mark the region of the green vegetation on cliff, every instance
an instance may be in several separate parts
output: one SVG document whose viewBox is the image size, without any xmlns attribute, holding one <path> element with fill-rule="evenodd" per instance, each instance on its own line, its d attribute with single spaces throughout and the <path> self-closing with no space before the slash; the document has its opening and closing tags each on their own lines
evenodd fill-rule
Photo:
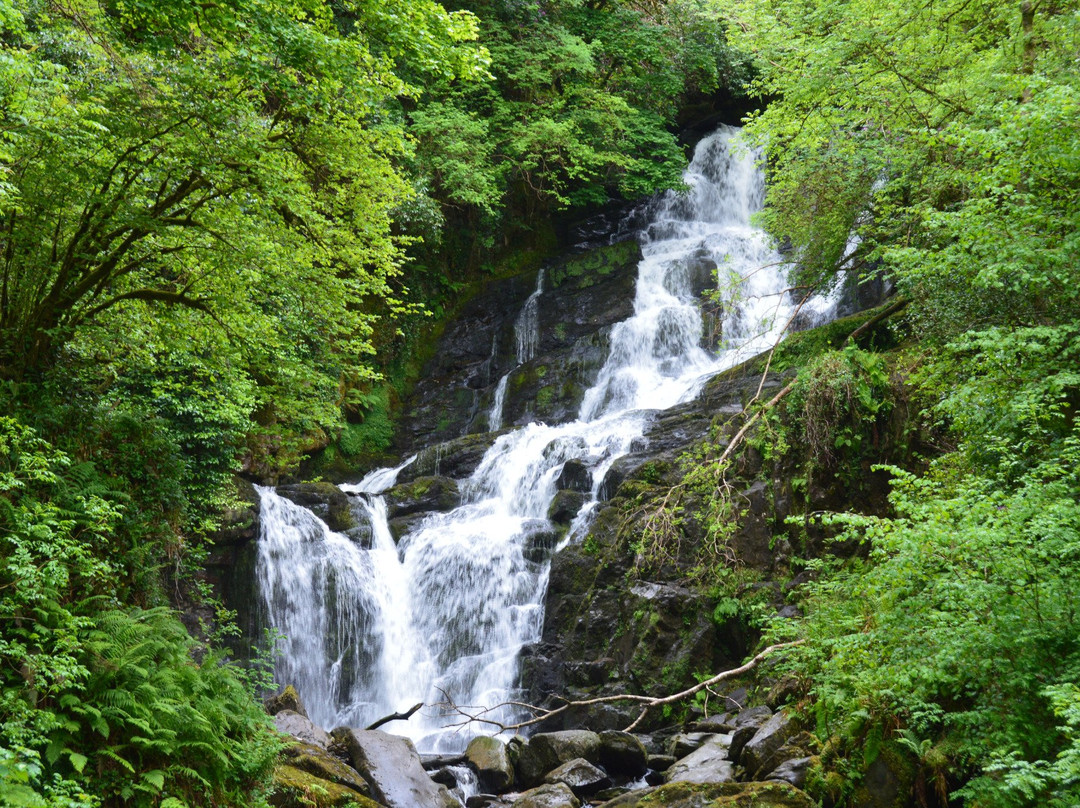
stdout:
<svg viewBox="0 0 1080 808">
<path fill-rule="evenodd" d="M 1077 3 L 862 0 L 739 0 L 728 6 L 738 44 L 758 56 L 757 90 L 773 100 L 748 128 L 768 148 L 771 181 L 764 221 L 776 236 L 789 238 L 806 282 L 825 283 L 847 257 L 885 273 L 907 299 L 908 384 L 928 403 L 924 413 L 946 430 L 954 447 L 918 474 L 892 468 L 892 517 L 839 516 L 840 538 L 864 542 L 865 558 L 821 562 L 797 631 L 808 642 L 789 658 L 790 668 L 809 680 L 820 735 L 835 739 L 831 764 L 857 772 L 877 755 L 883 738 L 895 738 L 919 765 L 918 800 L 943 803 L 946 794 L 977 806 L 1075 805 L 1080 797 L 1080 638 L 1076 594 L 1080 573 L 1080 303 L 1076 259 L 1080 252 L 1080 74 L 1076 66 L 1080 15 Z M 845 420 L 879 398 L 840 400 L 847 363 L 838 356 L 817 361 L 795 413 L 815 410 L 830 432 L 803 430 L 796 438 L 814 443 L 827 458 L 853 436 Z"/>
</svg>

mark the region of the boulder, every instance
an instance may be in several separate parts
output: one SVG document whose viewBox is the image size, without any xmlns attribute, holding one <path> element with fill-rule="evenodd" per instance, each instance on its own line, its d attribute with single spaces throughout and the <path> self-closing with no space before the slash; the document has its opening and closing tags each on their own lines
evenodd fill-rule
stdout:
<svg viewBox="0 0 1080 808">
<path fill-rule="evenodd" d="M 669 739 L 665 751 L 677 759 L 681 759 L 699 748 L 716 734 L 711 732 L 694 732 L 676 734 Z"/>
<path fill-rule="evenodd" d="M 735 778 L 734 763 L 728 759 L 730 736 L 724 735 L 714 735 L 693 753 L 676 761 L 666 772 L 666 778 L 669 783 L 679 782 L 694 783 L 721 783 L 732 782 Z"/>
<path fill-rule="evenodd" d="M 282 711 L 288 710 L 307 718 L 307 713 L 301 701 L 298 693 L 293 685 L 287 685 L 281 692 L 264 700 L 264 706 L 268 714 L 273 716 Z"/>
<path fill-rule="evenodd" d="M 785 761 L 775 768 L 768 776 L 768 780 L 784 781 L 798 788 L 804 787 L 811 764 L 814 759 L 812 756 L 808 756 Z"/>
<path fill-rule="evenodd" d="M 511 808 L 580 808 L 581 803 L 568 786 L 562 783 L 547 784 L 523 793 L 511 803 Z"/>
<path fill-rule="evenodd" d="M 268 798 L 268 803 L 276 808 L 358 808 L 382 808 L 376 802 L 352 789 L 321 778 L 287 763 L 277 765 L 272 776 L 272 791 Z"/>
<path fill-rule="evenodd" d="M 628 794 L 603 804 L 600 808 L 672 808 L 813 808 L 813 802 L 805 793 L 785 783 L 774 782 L 718 783 L 701 784 L 697 783 L 678 782 L 667 784 L 655 789 L 645 789 Z"/>
<path fill-rule="evenodd" d="M 599 733 L 601 745 L 598 754 L 598 762 L 609 774 L 639 777 L 645 773 L 648 767 L 649 757 L 644 745 L 638 737 L 630 733 L 614 730 L 606 730 Z"/>
<path fill-rule="evenodd" d="M 477 773 L 480 779 L 481 787 L 501 793 L 513 784 L 514 770 L 505 744 L 497 738 L 485 736 L 478 736 L 470 741 L 465 753 L 467 761 Z"/>
<path fill-rule="evenodd" d="M 756 734 L 759 728 L 763 726 L 772 716 L 772 710 L 764 705 L 741 710 L 734 718 L 734 724 L 736 728 L 733 734 L 730 755 L 733 761 L 740 762 L 742 751 L 744 747 Z"/>
<path fill-rule="evenodd" d="M 410 482 L 397 485 L 385 492 L 388 518 L 395 519 L 418 513 L 435 511 L 442 512 L 448 511 L 459 505 L 461 501 L 457 483 L 453 479 L 437 476 L 425 476 L 416 478 Z"/>
<path fill-rule="evenodd" d="M 598 733 L 585 730 L 567 730 L 556 732 L 535 734 L 521 749 L 516 765 L 517 778 L 523 785 L 530 786 L 539 783 L 548 772 L 562 764 L 578 758 L 583 758 L 590 762 L 598 762 L 601 743 Z"/>
<path fill-rule="evenodd" d="M 544 782 L 549 784 L 562 783 L 570 787 L 574 794 L 579 797 L 588 797 L 612 785 L 612 781 L 604 771 L 583 758 L 576 758 L 559 766 L 547 774 L 544 778 Z"/>
<path fill-rule="evenodd" d="M 586 494 L 591 492 L 593 482 L 592 473 L 582 462 L 575 460 L 569 460 L 564 465 L 556 482 L 556 488 L 560 490 L 573 491 Z"/>
<path fill-rule="evenodd" d="M 389 808 L 458 808 L 458 803 L 444 786 L 434 783 L 423 769 L 419 756 L 411 741 L 376 730 L 362 730 L 347 728 L 339 728 L 333 731 L 333 738 L 345 746 L 353 766 L 370 785 L 372 797 Z"/>
<path fill-rule="evenodd" d="M 730 713 L 716 714 L 691 723 L 687 728 L 689 733 L 727 734 L 735 732 L 734 716 Z"/>
<path fill-rule="evenodd" d="M 561 490 L 556 493 L 548 510 L 547 517 L 551 522 L 560 525 L 569 525 L 589 498 L 585 494 L 568 490 Z"/>
<path fill-rule="evenodd" d="M 274 715 L 274 723 L 277 730 L 283 734 L 292 736 L 303 742 L 322 748 L 327 749 L 331 741 L 330 735 L 321 728 L 317 726 L 306 717 L 292 710 L 281 710 Z"/>
<path fill-rule="evenodd" d="M 771 771 L 770 762 L 774 766 L 773 755 L 799 730 L 795 721 L 785 713 L 779 711 L 763 724 L 741 750 L 740 760 L 750 778 L 761 779 Z"/>
<path fill-rule="evenodd" d="M 286 764 L 318 778 L 352 790 L 361 795 L 370 796 L 370 787 L 356 771 L 323 747 L 298 741 L 281 752 Z"/>
</svg>

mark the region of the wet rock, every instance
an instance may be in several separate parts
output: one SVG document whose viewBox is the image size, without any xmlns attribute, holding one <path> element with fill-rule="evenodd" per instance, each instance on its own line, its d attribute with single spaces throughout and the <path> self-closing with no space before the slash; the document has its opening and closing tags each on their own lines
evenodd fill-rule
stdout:
<svg viewBox="0 0 1080 808">
<path fill-rule="evenodd" d="M 814 759 L 812 756 L 808 756 L 785 761 L 778 766 L 769 774 L 767 779 L 787 782 L 798 788 L 804 787 L 811 764 Z"/>
<path fill-rule="evenodd" d="M 663 754 L 657 754 L 655 755 L 650 755 L 648 761 L 648 768 L 658 772 L 666 772 L 677 760 L 673 755 Z"/>
<path fill-rule="evenodd" d="M 690 733 L 728 734 L 735 731 L 734 716 L 730 713 L 724 713 L 707 717 L 692 723 L 687 727 Z"/>
<path fill-rule="evenodd" d="M 669 739 L 666 749 L 666 751 L 677 759 L 683 758 L 699 748 L 713 737 L 716 733 L 695 732 L 690 733 L 682 733 L 675 735 Z"/>
<path fill-rule="evenodd" d="M 471 740 L 465 752 L 466 760 L 478 774 L 482 787 L 497 792 L 502 792 L 512 785 L 514 777 L 514 770 L 505 744 L 499 739 L 486 736 L 479 736 Z"/>
<path fill-rule="evenodd" d="M 762 726 L 757 731 L 741 750 L 740 761 L 751 778 L 760 779 L 769 773 L 773 756 L 798 730 L 796 722 L 786 714 L 781 712 L 774 715 Z"/>
<path fill-rule="evenodd" d="M 773 715 L 773 710 L 766 706 L 762 705 L 743 709 L 739 711 L 735 717 L 734 722 L 736 727 L 743 727 L 747 726 L 760 727 L 764 725 Z"/>
<path fill-rule="evenodd" d="M 398 484 L 407 483 L 424 476 L 440 476 L 461 480 L 469 477 L 477 467 L 500 433 L 481 433 L 468 435 L 444 442 L 419 451 L 414 461 L 403 469 L 398 476 Z"/>
<path fill-rule="evenodd" d="M 548 519 L 555 524 L 564 525 L 569 525 L 588 499 L 587 495 L 575 491 L 565 490 L 559 490 L 552 501 L 547 514 Z"/>
<path fill-rule="evenodd" d="M 568 786 L 577 797 L 588 797 L 612 784 L 610 777 L 602 770 L 583 758 L 576 758 L 559 766 L 548 773 L 544 778 L 544 782 L 549 784 L 562 783 Z"/>
<path fill-rule="evenodd" d="M 293 685 L 286 685 L 281 692 L 264 700 L 264 707 L 269 715 L 273 716 L 284 710 L 289 710 L 305 718 L 309 717 L 297 691 Z"/>
<path fill-rule="evenodd" d="M 644 790 L 626 795 L 604 804 L 599 808 L 635 808 L 646 805 L 650 808 L 812 808 L 813 803 L 805 793 L 786 783 L 775 782 L 719 783 L 704 784 L 684 782 L 669 783 L 653 790 Z"/>
<path fill-rule="evenodd" d="M 591 472 L 581 461 L 571 460 L 565 463 L 556 482 L 556 488 L 563 491 L 574 491 L 586 494 L 591 492 L 593 481 Z"/>
<path fill-rule="evenodd" d="M 357 772 L 323 747 L 298 741 L 289 746 L 281 755 L 288 765 L 306 772 L 320 779 L 351 789 L 358 794 L 370 797 L 370 787 Z"/>
<path fill-rule="evenodd" d="M 524 536 L 522 544 L 522 552 L 525 558 L 534 563 L 542 563 L 550 559 L 553 551 L 562 533 L 546 520 L 535 520 L 524 525 Z"/>
<path fill-rule="evenodd" d="M 580 808 L 581 802 L 569 787 L 562 783 L 546 784 L 522 794 L 511 803 L 511 808 Z"/>
<path fill-rule="evenodd" d="M 714 735 L 698 749 L 675 762 L 666 772 L 667 782 L 710 783 L 722 783 L 734 781 L 734 763 L 728 759 L 730 736 Z"/>
<path fill-rule="evenodd" d="M 445 512 L 457 507 L 461 501 L 457 483 L 452 479 L 445 477 L 426 476 L 417 478 L 407 483 L 396 485 L 385 492 L 388 518 L 394 519 L 423 512 Z"/>
<path fill-rule="evenodd" d="M 274 716 L 275 727 L 280 733 L 294 737 L 303 742 L 317 746 L 323 749 L 327 749 L 331 741 L 330 735 L 323 729 L 315 725 L 305 716 L 291 710 L 279 710 Z"/>
<path fill-rule="evenodd" d="M 353 766 L 370 785 L 372 797 L 389 808 L 457 808 L 458 804 L 445 787 L 434 783 L 423 769 L 418 755 L 411 741 L 376 730 L 362 730 L 347 728 L 333 730 L 333 737 L 345 746 Z"/>
<path fill-rule="evenodd" d="M 606 730 L 599 733 L 601 745 L 598 754 L 598 762 L 609 774 L 639 777 L 645 773 L 649 758 L 644 745 L 638 737 L 630 733 L 616 730 Z"/>
<path fill-rule="evenodd" d="M 517 778 L 526 786 L 538 784 L 546 774 L 558 766 L 576 758 L 583 758 L 591 762 L 598 762 L 598 755 L 601 745 L 600 737 L 597 733 L 586 730 L 567 730 L 534 735 L 521 749 L 516 764 Z"/>
<path fill-rule="evenodd" d="M 276 490 L 277 494 L 307 508 L 326 523 L 332 531 L 348 535 L 355 540 L 362 540 L 364 533 L 370 534 L 370 529 L 355 513 L 350 497 L 333 484 L 325 482 L 301 483 L 279 486 Z"/>
<path fill-rule="evenodd" d="M 465 803 L 465 808 L 509 808 L 511 801 L 497 795 L 489 794 L 476 794 L 468 798 Z"/>
</svg>

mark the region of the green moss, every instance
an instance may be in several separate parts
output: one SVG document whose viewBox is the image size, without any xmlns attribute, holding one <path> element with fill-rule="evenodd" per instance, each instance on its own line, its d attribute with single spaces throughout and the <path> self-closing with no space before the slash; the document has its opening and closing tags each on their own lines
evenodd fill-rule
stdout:
<svg viewBox="0 0 1080 808">
<path fill-rule="evenodd" d="M 577 289 L 584 289 L 591 286 L 620 267 L 637 262 L 640 254 L 640 248 L 635 241 L 628 241 L 597 248 L 585 252 L 569 260 L 564 264 L 553 269 L 548 273 L 552 287 L 557 288 L 568 284 Z"/>
<path fill-rule="evenodd" d="M 637 803 L 638 808 L 812 808 L 813 803 L 805 793 L 786 783 L 770 782 L 707 784 L 695 784 L 678 782 L 662 786 Z"/>
<path fill-rule="evenodd" d="M 279 808 L 343 808 L 347 806 L 357 806 L 357 808 L 380 808 L 377 803 L 351 789 L 317 777 L 292 765 L 282 764 L 275 769 L 273 777 L 274 790 L 269 799 L 270 804 Z"/>
</svg>

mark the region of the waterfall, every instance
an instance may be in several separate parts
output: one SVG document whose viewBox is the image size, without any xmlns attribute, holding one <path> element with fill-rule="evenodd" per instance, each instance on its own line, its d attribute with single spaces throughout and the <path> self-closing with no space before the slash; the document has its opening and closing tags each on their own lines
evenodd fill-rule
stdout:
<svg viewBox="0 0 1080 808">
<path fill-rule="evenodd" d="M 797 304 L 787 293 L 779 258 L 749 220 L 763 198 L 763 181 L 753 154 L 732 145 L 738 131 L 725 126 L 699 143 L 685 177 L 688 191 L 664 195 L 653 204 L 645 232 L 632 316 L 612 329 L 610 355 L 582 403 L 577 421 L 556 426 L 534 423 L 499 436 L 469 479 L 461 482 L 462 504 L 450 512 L 429 514 L 394 546 L 380 493 L 392 485 L 400 468 L 377 472 L 346 490 L 355 494 L 356 513 L 371 526 L 370 548 L 333 533 L 312 514 L 262 488 L 262 525 L 259 546 L 258 577 L 268 621 L 286 636 L 277 678 L 297 684 L 315 721 L 325 726 L 362 725 L 421 701 L 431 706 L 449 698 L 457 705 L 492 706 L 513 700 L 519 649 L 540 639 L 550 557 L 557 534 L 546 517 L 563 464 L 573 459 L 593 472 L 593 494 L 571 529 L 571 537 L 583 531 L 606 470 L 644 434 L 651 412 L 691 399 L 712 375 L 770 347 L 780 337 Z M 429 707 L 408 721 L 389 725 L 390 731 L 412 737 L 424 751 L 457 751 L 477 729 L 448 730 L 456 719 Z M 719 279 L 714 301 L 721 309 L 722 339 L 716 351 L 703 349 L 701 306 L 693 294 L 694 274 L 704 266 Z M 527 361 L 539 341 L 535 315 L 542 277 L 517 321 L 518 362 Z M 496 720 L 512 719 L 515 710 L 502 706 L 488 716 Z M 501 421 L 501 401 L 489 416 L 493 430 Z"/>
<path fill-rule="evenodd" d="M 542 267 L 538 273 L 536 288 L 526 301 L 515 323 L 516 368 L 534 357 L 539 344 L 539 298 L 543 289 L 544 273 Z M 505 396 L 511 370 L 501 377 L 496 387 L 488 417 L 489 431 L 498 431 L 501 427 Z"/>
</svg>

